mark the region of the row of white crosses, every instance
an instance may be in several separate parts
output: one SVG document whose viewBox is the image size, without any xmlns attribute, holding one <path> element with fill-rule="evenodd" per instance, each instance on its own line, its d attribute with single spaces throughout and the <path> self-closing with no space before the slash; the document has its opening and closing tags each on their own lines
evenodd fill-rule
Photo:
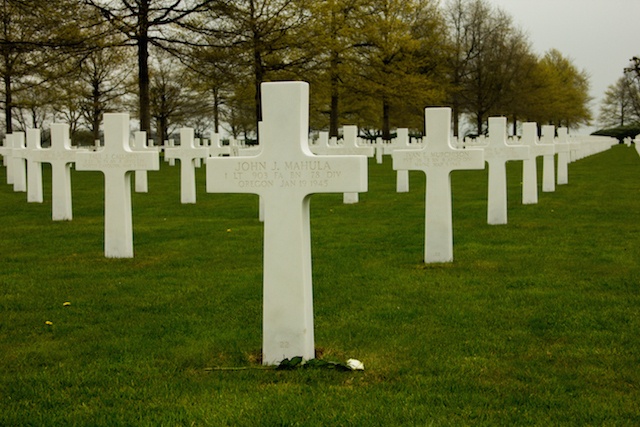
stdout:
<svg viewBox="0 0 640 427">
<path fill-rule="evenodd" d="M 72 220 L 71 182 L 70 167 L 74 163 L 77 170 L 94 170 L 103 172 L 105 179 L 105 219 L 104 244 L 106 257 L 133 257 L 133 240 L 131 210 L 131 172 L 135 170 L 147 170 L 158 169 L 158 151 L 133 152 L 129 146 L 129 117 L 125 114 L 105 114 L 105 147 L 97 151 L 79 150 L 71 147 L 68 125 L 54 123 L 51 127 L 51 148 L 45 149 L 41 148 L 40 131 L 36 129 L 27 129 L 27 145 L 24 144 L 24 133 L 18 132 L 7 136 L 8 147 L 4 147 L 2 153 L 7 165 L 7 182 L 14 184 L 14 191 L 27 191 L 27 202 L 42 202 L 42 163 L 50 163 L 52 167 L 52 220 Z"/>
<path fill-rule="evenodd" d="M 571 151 L 579 152 L 581 144 L 570 143 L 566 128 L 559 129 L 557 141 L 554 137 L 555 126 L 542 126 L 542 140 L 538 140 L 536 123 L 524 123 L 521 144 L 507 144 L 506 117 L 489 118 L 489 135 L 484 145 L 473 148 L 459 148 L 451 142 L 451 110 L 447 108 L 427 108 L 425 112 L 425 145 L 420 149 L 393 150 L 393 169 L 398 170 L 422 170 L 427 174 L 425 217 L 425 234 L 424 259 L 425 263 L 453 262 L 453 242 L 450 173 L 454 170 L 484 169 L 485 161 L 489 166 L 487 222 L 494 225 L 507 223 L 507 194 L 506 161 L 523 160 L 523 204 L 538 203 L 537 157 L 543 156 L 543 192 L 555 191 L 556 181 L 554 163 L 556 152 L 558 156 L 558 185 L 568 184 L 568 164 L 572 158 Z M 605 149 L 611 146 L 611 139 L 599 140 L 596 145 Z"/>
<path fill-rule="evenodd" d="M 71 147 L 68 125 L 54 123 L 51 127 L 51 147 L 47 149 L 42 149 L 40 131 L 36 129 L 27 129 L 25 146 L 25 133 L 17 132 L 6 136 L 6 143 L 0 150 L 6 168 L 7 178 L 7 183 L 13 185 L 15 192 L 27 192 L 27 201 L 33 203 L 43 203 L 42 168 L 42 163 L 51 163 L 52 175 L 52 221 L 72 220 L 71 176 L 70 171 L 71 165 L 75 160 L 78 150 Z"/>
<path fill-rule="evenodd" d="M 263 364 L 274 364 L 286 358 L 301 356 L 306 359 L 314 358 L 314 343 L 311 248 L 309 219 L 310 197 L 313 193 L 342 192 L 358 193 L 367 191 L 367 158 L 363 155 L 333 155 L 317 156 L 311 153 L 308 144 L 308 84 L 299 82 L 265 83 L 262 88 L 264 121 L 261 128 L 261 151 L 253 157 L 207 157 L 207 192 L 255 193 L 260 196 L 264 206 L 264 253 Z M 393 155 L 395 169 L 419 169 L 427 173 L 425 257 L 426 262 L 446 262 L 452 260 L 451 194 L 450 173 L 456 169 L 483 169 L 486 153 L 502 153 L 505 133 L 500 126 L 490 150 L 454 148 L 450 141 L 451 109 L 428 109 L 425 114 L 427 126 L 426 143 L 420 150 L 396 150 Z M 131 211 L 131 171 L 158 170 L 158 152 L 154 150 L 132 150 L 129 146 L 129 117 L 125 114 L 105 114 L 105 147 L 95 152 L 75 151 L 76 169 L 101 171 L 105 176 L 105 257 L 133 257 Z M 197 149 L 190 132 L 186 131 L 181 136 L 181 145 L 192 150 Z M 184 165 L 193 166 L 194 155 L 179 157 Z M 15 144 L 15 158 L 22 159 L 19 135 Z M 506 160 L 489 164 L 491 169 L 500 170 Z M 65 169 L 74 160 L 64 160 Z M 142 142 L 147 135 L 136 135 Z M 189 172 L 186 181 L 193 181 Z M 503 153 L 501 157 L 512 158 Z"/>
</svg>

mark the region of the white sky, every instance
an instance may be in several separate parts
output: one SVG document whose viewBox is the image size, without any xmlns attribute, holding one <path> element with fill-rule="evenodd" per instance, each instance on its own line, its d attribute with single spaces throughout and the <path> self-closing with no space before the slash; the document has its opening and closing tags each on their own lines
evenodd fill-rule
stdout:
<svg viewBox="0 0 640 427">
<path fill-rule="evenodd" d="M 640 55 L 640 0 L 487 0 L 492 4 L 499 7 L 511 15 L 515 24 L 528 34 L 534 51 L 540 55 L 552 48 L 556 48 L 566 57 L 570 58 L 578 69 L 586 71 L 590 78 L 590 93 L 593 98 L 591 109 L 596 122 L 599 111 L 600 102 L 606 89 L 623 75 L 623 68 L 627 66 L 631 57 Z"/>
</svg>

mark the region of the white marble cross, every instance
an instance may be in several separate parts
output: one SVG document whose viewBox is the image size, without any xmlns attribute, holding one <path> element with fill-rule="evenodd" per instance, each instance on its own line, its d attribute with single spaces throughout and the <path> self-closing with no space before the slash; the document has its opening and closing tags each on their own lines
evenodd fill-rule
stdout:
<svg viewBox="0 0 640 427">
<path fill-rule="evenodd" d="M 209 153 L 209 147 L 198 147 L 194 138 L 194 129 L 190 128 L 180 128 L 180 146 L 176 147 L 169 147 L 165 149 L 165 158 L 172 159 L 179 159 L 181 171 L 181 203 L 185 204 L 196 203 L 196 176 L 195 171 L 196 163 L 195 159 L 208 157 Z"/>
<path fill-rule="evenodd" d="M 165 141 L 163 151 L 166 153 L 166 152 L 167 148 L 171 148 L 175 147 L 175 142 L 173 139 L 169 139 Z M 165 162 L 168 162 L 170 166 L 175 166 L 175 158 L 167 158 L 166 154 L 165 155 L 164 158 Z"/>
<path fill-rule="evenodd" d="M 337 145 L 332 151 L 330 148 L 329 153 L 334 150 L 336 154 L 347 155 L 364 155 L 368 157 L 373 157 L 375 153 L 374 147 L 360 146 L 357 144 L 358 134 L 358 127 L 354 125 L 345 125 L 343 128 L 343 144 L 340 146 Z M 359 200 L 359 196 L 357 192 L 348 192 L 343 194 L 343 203 L 348 204 L 357 203 Z"/>
<path fill-rule="evenodd" d="M 397 170 L 396 175 L 396 192 L 409 192 L 409 170 Z M 411 149 L 410 144 L 410 140 L 409 133 L 407 128 L 398 128 L 397 131 L 397 140 L 396 149 Z"/>
<path fill-rule="evenodd" d="M 131 175 L 134 170 L 159 170 L 159 164 L 158 153 L 151 151 L 134 151 L 130 149 L 129 114 L 104 113 L 104 127 L 105 141 L 103 149 L 93 152 L 77 152 L 76 157 L 76 171 L 101 171 L 104 175 L 105 193 L 105 224 L 104 241 L 105 257 L 112 258 L 133 258 L 133 239 L 131 193 Z"/>
<path fill-rule="evenodd" d="M 455 149 L 451 144 L 451 108 L 426 108 L 425 113 L 425 143 L 421 149 L 397 150 L 393 151 L 393 170 L 422 170 L 426 175 L 425 236 L 425 248 L 424 259 L 425 263 L 448 262 L 453 262 L 453 238 L 452 215 L 451 172 L 455 170 L 484 169 L 484 157 L 482 149 Z"/>
<path fill-rule="evenodd" d="M 523 160 L 523 179 L 522 204 L 538 204 L 538 189 L 537 166 L 537 157 L 548 155 L 553 155 L 554 151 L 554 147 L 547 144 L 540 144 L 538 137 L 538 128 L 536 122 L 528 122 L 523 124 L 522 136 L 521 140 L 524 145 L 529 147 L 530 153 L 530 158 Z"/>
<path fill-rule="evenodd" d="M 211 133 L 211 142 L 209 148 L 209 157 L 216 157 L 225 155 L 228 156 L 230 155 L 230 146 L 223 146 L 221 142 L 220 133 Z"/>
<path fill-rule="evenodd" d="M 53 123 L 50 128 L 51 134 L 51 148 L 42 150 L 39 154 L 41 162 L 50 163 L 52 172 L 52 220 L 56 221 L 72 219 L 72 200 L 71 177 L 71 166 L 75 161 L 78 150 L 72 148 L 69 136 L 69 124 Z"/>
<path fill-rule="evenodd" d="M 381 137 L 377 137 L 375 141 L 376 153 L 376 160 L 377 164 L 382 164 L 383 162 L 383 157 L 385 149 L 385 145 L 383 140 Z"/>
<path fill-rule="evenodd" d="M 507 121 L 505 117 L 491 117 L 489 120 L 489 132 L 488 145 L 484 148 L 485 156 L 485 160 L 488 164 L 489 168 L 488 189 L 488 205 L 487 216 L 488 224 L 507 224 L 507 187 L 506 162 L 514 160 L 526 160 L 529 156 L 529 148 L 521 145 L 511 145 L 507 144 Z"/>
<path fill-rule="evenodd" d="M 148 193 L 148 170 L 138 170 L 134 172 L 134 188 L 136 192 L 144 193 Z M 144 151 L 149 149 L 148 145 L 147 137 L 147 133 L 144 131 L 138 131 L 134 133 L 133 150 L 140 151 Z"/>
<path fill-rule="evenodd" d="M 335 152 L 336 154 L 349 155 L 364 155 L 368 157 L 374 157 L 375 153 L 375 147 L 358 145 L 358 127 L 354 125 L 345 125 L 343 128 L 343 141 L 342 145 L 336 145 L 331 151 L 331 146 L 329 153 Z"/>
<path fill-rule="evenodd" d="M 6 168 L 6 184 L 13 184 L 13 164 L 12 153 L 13 149 L 12 145 L 13 143 L 11 134 L 7 134 L 4 139 L 3 144 L 4 145 L 0 145 L 0 154 L 3 159 L 3 164 Z"/>
<path fill-rule="evenodd" d="M 541 129 L 541 136 L 540 143 L 543 145 L 549 145 L 554 148 L 554 152 L 552 153 L 548 152 L 543 155 L 543 171 L 542 192 L 555 192 L 555 143 L 554 144 L 555 135 L 555 127 L 552 125 L 544 125 Z"/>
<path fill-rule="evenodd" d="M 16 132 L 12 134 L 13 148 L 12 152 L 13 170 L 13 188 L 15 192 L 27 192 L 27 181 L 26 166 L 27 152 L 25 144 L 25 136 L 24 132 Z"/>
<path fill-rule="evenodd" d="M 39 153 L 43 151 L 41 145 L 41 134 L 40 129 L 27 129 L 26 134 L 26 149 L 27 172 L 27 202 L 38 203 L 43 203 L 42 164 Z"/>
<path fill-rule="evenodd" d="M 568 184 L 568 165 L 570 161 L 570 155 L 571 147 L 569 143 L 568 129 L 565 127 L 559 127 L 557 131 L 558 135 L 555 144 L 557 156 L 557 185 L 563 185 Z"/>
<path fill-rule="evenodd" d="M 300 356 L 306 359 L 314 358 L 314 341 L 310 223 L 310 195 L 316 193 L 367 192 L 367 159 L 363 156 L 314 156 L 308 147 L 309 85 L 303 82 L 262 83 L 263 122 L 260 133 L 262 150 L 256 157 L 207 158 L 207 193 L 248 193 L 260 195 L 264 204 L 264 259 L 263 364 L 276 364 L 286 358 Z"/>
</svg>

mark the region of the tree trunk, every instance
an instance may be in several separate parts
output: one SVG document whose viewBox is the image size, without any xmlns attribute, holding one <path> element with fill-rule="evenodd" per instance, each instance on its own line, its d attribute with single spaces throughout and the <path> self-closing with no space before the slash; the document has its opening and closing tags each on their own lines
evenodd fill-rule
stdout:
<svg viewBox="0 0 640 427">
<path fill-rule="evenodd" d="M 387 141 L 391 139 L 390 124 L 390 105 L 385 97 L 383 100 L 383 117 L 382 132 L 382 136 L 383 140 L 387 140 Z"/>
<path fill-rule="evenodd" d="M 165 141 L 169 138 L 168 131 L 168 126 L 167 121 L 168 121 L 166 117 L 160 117 L 157 121 L 157 131 L 158 135 L 157 136 L 159 140 L 159 144 L 164 144 L 164 140 Z"/>
<path fill-rule="evenodd" d="M 329 136 L 338 138 L 339 120 L 339 89 L 340 77 L 338 68 L 340 63 L 340 59 L 339 52 L 335 51 L 335 46 L 331 53 L 330 70 L 331 101 L 330 110 L 330 115 Z M 336 13 L 332 7 L 331 18 L 331 42 L 334 47 L 337 42 L 336 39 L 337 37 L 335 27 Z"/>
<path fill-rule="evenodd" d="M 476 116 L 477 135 L 481 135 L 482 134 L 483 124 L 483 114 L 480 112 L 478 112 Z"/>
<path fill-rule="evenodd" d="M 12 96 L 11 77 L 9 72 L 5 72 L 4 78 L 5 98 L 5 113 L 6 129 L 6 133 L 8 134 L 12 133 L 12 111 L 13 105 L 12 100 Z M 5 58 L 5 63 L 7 63 L 9 59 Z"/>
<path fill-rule="evenodd" d="M 93 139 L 94 141 L 99 140 L 99 128 L 101 120 L 100 95 L 99 82 L 95 80 L 93 81 L 92 100 L 92 105 L 93 109 L 92 114 L 92 127 Z"/>
<path fill-rule="evenodd" d="M 459 104 L 457 100 L 454 100 L 452 104 L 452 108 L 453 128 L 453 133 L 454 137 L 458 137 L 459 135 Z M 426 128 L 425 131 L 426 133 Z"/>
<path fill-rule="evenodd" d="M 214 127 L 214 131 L 215 133 L 219 133 L 219 124 L 220 108 L 219 104 L 220 104 L 219 90 L 215 87 L 212 89 L 213 93 L 213 111 Z"/>
<path fill-rule="evenodd" d="M 263 74 L 264 74 L 262 65 L 261 60 L 261 55 L 257 48 L 254 52 L 254 67 L 255 77 L 254 81 L 255 89 L 255 121 L 256 135 L 259 142 L 259 124 L 262 120 L 261 99 L 261 89 L 260 87 L 264 77 Z"/>
<path fill-rule="evenodd" d="M 332 84 L 331 106 L 330 117 L 330 121 L 329 136 L 338 138 L 339 122 L 338 118 L 339 112 L 339 96 L 337 93 L 337 88 L 333 88 L 333 81 Z"/>
<path fill-rule="evenodd" d="M 151 124 L 150 112 L 149 73 L 148 60 L 149 56 L 148 47 L 148 26 L 149 0 L 145 0 L 140 3 L 139 16 L 140 21 L 139 26 L 139 35 L 137 40 L 138 54 L 139 111 L 140 127 L 141 132 L 145 130 L 150 137 Z"/>
<path fill-rule="evenodd" d="M 264 70 L 260 46 L 261 42 L 260 37 L 255 24 L 255 19 L 256 13 L 254 1 L 252 0 L 250 2 L 251 29 L 253 36 L 253 63 L 254 75 L 255 97 L 254 99 L 255 103 L 255 126 L 257 139 L 259 142 L 259 123 L 262 119 L 261 100 L 261 90 L 260 86 L 264 78 Z"/>
</svg>

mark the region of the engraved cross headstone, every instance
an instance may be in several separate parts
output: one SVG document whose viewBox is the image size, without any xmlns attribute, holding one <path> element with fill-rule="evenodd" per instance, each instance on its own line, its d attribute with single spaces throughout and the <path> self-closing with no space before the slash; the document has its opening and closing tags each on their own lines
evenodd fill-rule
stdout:
<svg viewBox="0 0 640 427">
<path fill-rule="evenodd" d="M 27 148 L 26 152 L 27 170 L 27 202 L 38 203 L 43 203 L 42 164 L 39 153 L 43 151 L 41 144 L 41 133 L 39 129 L 27 129 L 26 134 L 26 144 Z"/>
<path fill-rule="evenodd" d="M 306 359 L 314 359 L 314 342 L 310 224 L 310 195 L 316 193 L 363 192 L 367 190 L 367 162 L 365 156 L 314 156 L 308 148 L 309 88 L 305 82 L 275 82 L 262 84 L 263 123 L 260 131 L 262 151 L 255 157 L 207 158 L 207 193 L 248 193 L 261 195 L 264 205 L 263 364 L 276 364 L 286 358 L 300 356 Z"/>
<path fill-rule="evenodd" d="M 181 203 L 185 204 L 196 203 L 196 176 L 195 171 L 196 163 L 196 159 L 209 157 L 209 147 L 198 147 L 194 138 L 194 129 L 190 128 L 182 128 L 180 131 L 180 145 L 176 147 L 169 147 L 165 149 L 165 158 L 172 159 L 179 159 L 181 171 Z"/>
<path fill-rule="evenodd" d="M 209 156 L 212 157 L 225 156 L 223 155 L 230 156 L 230 146 L 223 146 L 221 141 L 220 134 L 212 132 L 211 135 L 211 142 L 209 147 Z"/>
<path fill-rule="evenodd" d="M 570 161 L 570 152 L 571 148 L 569 142 L 568 129 L 565 127 L 559 127 L 557 131 L 558 135 L 555 144 L 557 156 L 557 185 L 563 185 L 568 184 L 568 165 Z"/>
<path fill-rule="evenodd" d="M 51 136 L 51 147 L 40 152 L 40 161 L 51 164 L 52 176 L 52 220 L 56 221 L 72 219 L 72 200 L 71 177 L 71 166 L 75 161 L 78 150 L 72 148 L 69 136 L 69 124 L 53 123 L 50 128 Z"/>
<path fill-rule="evenodd" d="M 77 152 L 76 157 L 76 171 L 101 171 L 104 175 L 105 188 L 104 192 L 105 196 L 104 203 L 105 220 L 104 241 L 105 257 L 114 258 L 133 258 L 133 243 L 131 189 L 131 176 L 133 171 L 140 170 L 159 170 L 158 152 L 148 151 L 138 152 L 130 149 L 129 114 L 104 114 L 104 125 L 105 141 L 103 149 L 93 152 Z"/>
<path fill-rule="evenodd" d="M 136 192 L 143 193 L 148 193 L 148 171 L 144 170 L 138 170 L 134 172 L 134 187 Z M 144 131 L 138 131 L 134 132 L 133 149 L 137 151 L 154 150 L 148 146 L 147 133 Z"/>
<path fill-rule="evenodd" d="M 15 192 L 27 192 L 26 156 L 25 136 L 24 132 L 14 132 L 12 136 L 13 147 L 12 151 L 13 173 L 13 188 Z"/>
<path fill-rule="evenodd" d="M 484 169 L 484 158 L 483 151 L 479 149 L 456 149 L 451 144 L 451 108 L 426 108 L 425 113 L 425 143 L 421 149 L 397 150 L 393 151 L 393 170 L 420 170 L 426 173 L 425 237 L 425 248 L 424 259 L 425 263 L 446 262 L 453 262 L 453 236 L 452 217 L 451 172 L 455 170 Z"/>
<path fill-rule="evenodd" d="M 544 125 L 541 129 L 541 136 L 540 143 L 554 148 L 554 152 L 546 152 L 543 156 L 543 177 L 542 192 L 555 192 L 555 146 L 554 142 L 555 136 L 555 127 L 552 125 Z"/>
<path fill-rule="evenodd" d="M 337 146 L 333 151 L 342 155 L 364 155 L 368 157 L 373 157 L 375 153 L 375 149 L 372 147 L 360 146 L 357 144 L 358 134 L 358 127 L 354 125 L 345 125 L 343 128 L 343 143 L 341 146 Z M 359 202 L 359 196 L 357 192 L 349 192 L 343 194 L 343 203 L 348 204 L 353 204 Z M 328 153 L 331 153 L 331 148 Z"/>
<path fill-rule="evenodd" d="M 409 192 L 409 170 L 397 170 L 396 175 L 396 192 Z M 411 149 L 410 144 L 409 133 L 407 128 L 398 128 L 397 131 L 397 149 Z"/>
<path fill-rule="evenodd" d="M 523 123 L 522 140 L 523 145 L 528 146 L 530 151 L 530 157 L 523 161 L 523 179 L 522 204 L 538 204 L 538 189 L 537 166 L 537 157 L 548 155 L 553 155 L 554 151 L 554 146 L 547 144 L 540 144 L 538 137 L 538 128 L 536 122 Z"/>
<path fill-rule="evenodd" d="M 525 146 L 507 144 L 507 137 L 506 128 L 507 122 L 505 117 L 491 117 L 489 120 L 489 132 L 488 145 L 484 148 L 485 156 L 485 161 L 489 164 L 488 195 L 488 207 L 487 216 L 488 224 L 507 224 L 507 187 L 506 162 L 514 160 L 523 160 L 529 158 L 529 148 Z"/>
<path fill-rule="evenodd" d="M 2 145 L 0 145 L 0 154 L 3 159 L 3 164 L 6 168 L 6 184 L 13 184 L 13 161 L 12 156 L 13 146 L 12 138 L 11 134 L 7 134 L 5 137 Z"/>
</svg>

